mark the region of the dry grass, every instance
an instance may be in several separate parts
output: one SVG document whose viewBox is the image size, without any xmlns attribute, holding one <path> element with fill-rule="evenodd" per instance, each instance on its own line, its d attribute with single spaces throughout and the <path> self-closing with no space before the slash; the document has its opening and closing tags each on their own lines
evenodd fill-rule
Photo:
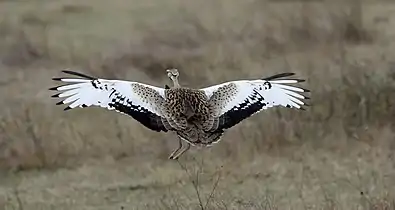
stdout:
<svg viewBox="0 0 395 210">
<path fill-rule="evenodd" d="M 367 209 L 395 209 L 394 123 L 395 112 L 392 106 L 395 102 L 394 46 L 395 6 L 389 3 L 375 2 L 346 1 L 342 3 L 319 2 L 231 1 L 138 1 L 117 0 L 110 2 L 102 0 L 76 1 L 4 1 L 0 2 L 0 93 L 2 97 L 0 117 L 0 160 L 1 174 L 0 203 L 6 209 Z M 191 151 L 183 157 L 180 164 L 166 160 L 167 156 L 176 143 L 173 135 L 153 133 L 127 117 L 97 108 L 63 112 L 50 97 L 49 87 L 55 84 L 49 79 L 58 75 L 62 68 L 74 68 L 95 76 L 139 81 L 161 86 L 168 83 L 163 70 L 169 66 L 181 69 L 181 83 L 193 87 L 202 87 L 233 79 L 262 77 L 279 72 L 295 72 L 299 77 L 308 78 L 305 87 L 312 90 L 311 107 L 305 112 L 283 109 L 273 109 L 253 117 L 229 131 L 220 143 L 209 149 Z"/>
</svg>

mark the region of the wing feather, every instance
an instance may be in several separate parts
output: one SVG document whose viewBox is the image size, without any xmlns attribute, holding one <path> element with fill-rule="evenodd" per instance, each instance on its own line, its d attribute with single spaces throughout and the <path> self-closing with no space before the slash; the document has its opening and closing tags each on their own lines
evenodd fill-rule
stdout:
<svg viewBox="0 0 395 210">
<path fill-rule="evenodd" d="M 271 80 L 271 83 L 276 84 L 290 84 L 303 82 L 305 80 L 301 80 L 292 79 L 288 80 Z"/>
<path fill-rule="evenodd" d="M 50 88 L 50 90 L 56 90 L 60 91 L 69 90 L 73 89 L 80 88 L 80 87 L 85 85 L 85 83 L 78 83 L 80 84 L 64 85 L 56 87 Z"/>
<path fill-rule="evenodd" d="M 302 95 L 298 93 L 297 93 L 284 89 L 284 91 L 283 89 L 284 93 L 288 94 L 290 96 L 301 99 L 308 99 L 308 97 Z"/>
<path fill-rule="evenodd" d="M 78 89 L 73 89 L 66 91 L 59 94 L 57 97 L 63 98 L 64 97 L 72 96 L 79 93 L 81 91 Z"/>
<path fill-rule="evenodd" d="M 77 72 L 67 71 L 62 72 L 77 76 L 83 77 L 83 79 L 77 78 L 55 78 L 54 80 L 62 81 L 69 84 L 49 89 L 52 90 L 56 90 L 61 92 L 52 97 L 56 97 L 65 98 L 57 104 L 70 104 L 64 109 L 67 110 L 79 107 L 83 107 L 96 106 L 123 113 L 132 117 L 150 129 L 157 131 L 165 131 L 169 130 L 165 126 L 167 113 L 163 107 L 164 99 L 164 89 L 136 82 L 117 80 L 110 80 L 94 78 Z"/>
<path fill-rule="evenodd" d="M 57 81 L 61 81 L 69 83 L 79 83 L 84 82 L 88 79 L 83 79 L 67 78 L 53 78 L 53 80 Z"/>
<path fill-rule="evenodd" d="M 289 86 L 280 84 L 276 84 L 274 85 L 278 88 L 282 88 L 282 89 L 294 91 L 299 92 L 310 92 L 308 91 L 307 91 L 304 89 L 296 87 Z"/>
<path fill-rule="evenodd" d="M 74 95 L 65 99 L 63 102 L 64 104 L 68 104 L 68 103 L 76 101 L 78 99 L 79 99 L 80 96 L 76 94 L 77 95 Z M 75 108 L 77 106 L 73 104 L 75 103 L 72 104 L 68 106 L 71 108 Z M 78 101 L 77 104 L 81 103 L 81 101 Z"/>
</svg>

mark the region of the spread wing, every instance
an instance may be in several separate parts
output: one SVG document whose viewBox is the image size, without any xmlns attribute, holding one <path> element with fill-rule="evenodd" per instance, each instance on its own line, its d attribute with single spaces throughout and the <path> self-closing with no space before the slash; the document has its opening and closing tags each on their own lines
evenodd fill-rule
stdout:
<svg viewBox="0 0 395 210">
<path fill-rule="evenodd" d="M 64 104 L 69 104 L 65 109 L 66 110 L 72 109 L 78 107 L 82 107 L 96 106 L 123 113 L 132 117 L 151 130 L 160 131 L 168 131 L 169 128 L 165 118 L 167 114 L 163 108 L 164 98 L 164 89 L 140 83 L 127 81 L 113 80 L 108 80 L 95 78 L 79 73 L 66 70 L 62 72 L 81 77 L 79 78 L 54 78 L 53 80 L 65 82 L 67 84 L 49 89 L 52 90 L 56 90 L 61 92 L 52 96 L 53 97 L 65 98 L 63 100 L 57 103 L 57 105 Z"/>
<path fill-rule="evenodd" d="M 243 120 L 264 109 L 277 106 L 282 106 L 290 108 L 303 109 L 303 105 L 307 104 L 303 101 L 309 98 L 299 93 L 307 92 L 311 92 L 307 90 L 299 87 L 294 87 L 286 84 L 289 84 L 302 82 L 305 80 L 293 79 L 283 79 L 283 77 L 294 75 L 293 73 L 282 73 L 267 78 L 256 80 L 248 80 L 232 81 L 202 89 L 210 99 L 211 112 L 217 121 L 212 127 L 211 131 L 227 129 L 237 124 Z"/>
</svg>

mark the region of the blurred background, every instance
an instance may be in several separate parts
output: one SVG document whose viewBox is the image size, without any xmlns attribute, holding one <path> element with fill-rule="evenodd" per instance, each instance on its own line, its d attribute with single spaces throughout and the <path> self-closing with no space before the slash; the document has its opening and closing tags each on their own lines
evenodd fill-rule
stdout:
<svg viewBox="0 0 395 210">
<path fill-rule="evenodd" d="M 224 209 L 353 209 L 386 210 L 395 209 L 395 127 L 395 4 L 389 1 L 347 0 L 342 1 L 218 0 L 185 1 L 179 0 L 84 0 L 40 0 L 18 1 L 2 0 L 0 7 L 0 208 L 5 209 Z M 98 108 L 77 109 L 64 112 L 47 88 L 60 85 L 50 78 L 63 76 L 60 71 L 67 68 L 100 78 L 137 81 L 161 87 L 170 83 L 164 69 L 172 67 L 179 68 L 181 85 L 200 88 L 232 80 L 261 78 L 284 72 L 296 72 L 296 78 L 307 79 L 301 86 L 311 90 L 311 106 L 305 111 L 281 108 L 270 109 L 252 117 L 228 131 L 219 144 L 207 149 L 193 148 L 178 161 L 168 161 L 168 156 L 178 143 L 174 134 L 152 132 L 127 116 Z"/>
</svg>

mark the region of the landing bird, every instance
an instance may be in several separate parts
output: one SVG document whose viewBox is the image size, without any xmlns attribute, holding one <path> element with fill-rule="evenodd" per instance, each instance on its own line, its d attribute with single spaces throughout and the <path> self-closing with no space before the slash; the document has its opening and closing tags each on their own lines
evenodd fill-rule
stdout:
<svg viewBox="0 0 395 210">
<path fill-rule="evenodd" d="M 162 88 L 131 81 L 111 80 L 96 78 L 72 71 L 64 70 L 64 73 L 80 77 L 81 78 L 53 78 L 53 80 L 69 83 L 61 86 L 49 88 L 61 92 L 51 97 L 65 98 L 56 105 L 69 104 L 64 110 L 82 107 L 97 106 L 122 113 L 130 116 L 149 129 L 159 132 L 173 132 L 177 134 L 179 145 L 170 155 L 168 159 L 177 159 L 190 148 L 190 145 L 203 147 L 211 145 L 219 141 L 226 130 L 255 114 L 270 107 L 280 106 L 305 110 L 302 106 L 308 106 L 303 100 L 310 98 L 301 94 L 310 91 L 299 87 L 294 87 L 286 84 L 305 82 L 305 80 L 285 78 L 294 75 L 294 73 L 281 73 L 266 78 L 253 80 L 240 80 L 227 82 L 202 89 L 196 89 L 180 86 L 178 81 L 179 73 L 177 69 L 167 69 L 167 75 L 173 83 L 173 87 L 166 85 Z"/>
</svg>

